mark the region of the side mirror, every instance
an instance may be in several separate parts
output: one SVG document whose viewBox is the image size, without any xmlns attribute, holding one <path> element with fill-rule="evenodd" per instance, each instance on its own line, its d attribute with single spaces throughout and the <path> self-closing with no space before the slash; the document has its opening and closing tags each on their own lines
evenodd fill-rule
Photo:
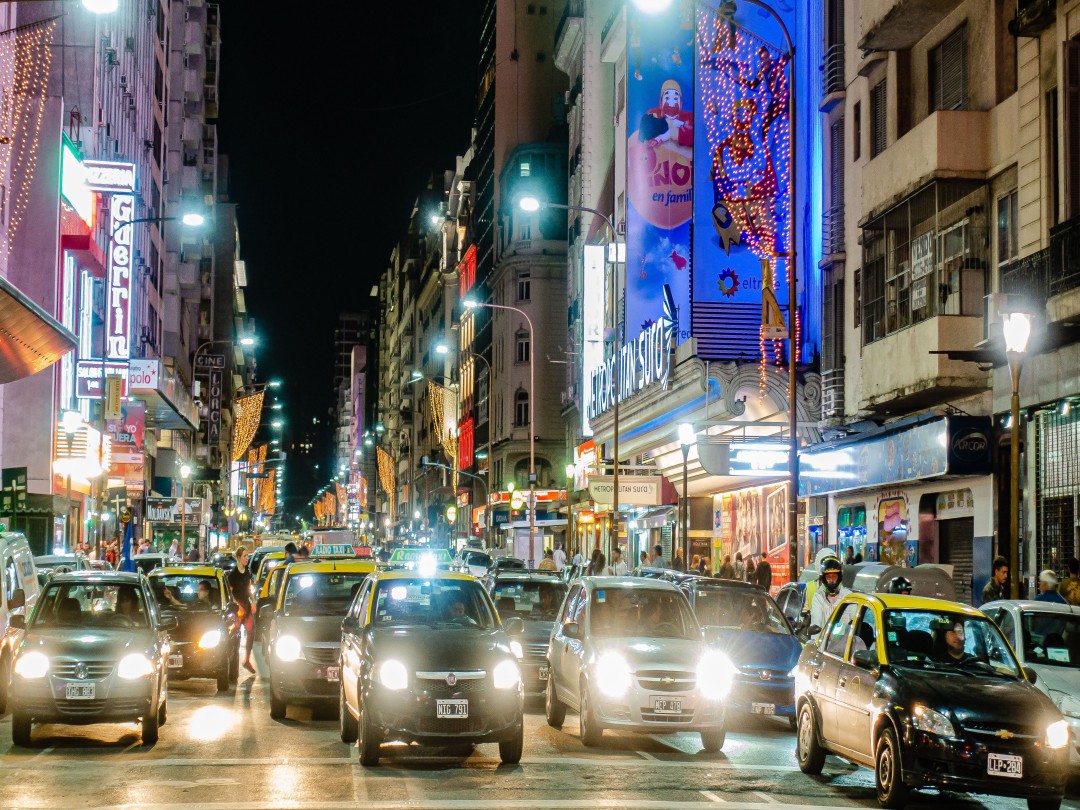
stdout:
<svg viewBox="0 0 1080 810">
<path fill-rule="evenodd" d="M 855 665 L 861 668 L 869 670 L 876 669 L 879 665 L 878 657 L 876 650 L 866 649 L 868 650 L 856 650 L 853 656 L 853 661 Z"/>
<path fill-rule="evenodd" d="M 717 643 L 720 638 L 720 628 L 713 626 L 707 626 L 702 629 L 703 639 L 705 643 L 711 645 Z"/>
<path fill-rule="evenodd" d="M 25 629 L 26 625 L 26 617 L 21 614 L 16 614 L 9 617 L 9 627 L 15 629 Z"/>
<path fill-rule="evenodd" d="M 14 609 L 26 606 L 25 605 L 25 593 L 23 588 L 15 588 L 12 594 L 8 601 L 8 609 Z"/>
<path fill-rule="evenodd" d="M 812 637 L 820 633 L 821 629 L 818 625 L 812 625 L 807 629 L 806 633 L 808 637 Z"/>
<path fill-rule="evenodd" d="M 172 630 L 178 628 L 178 621 L 176 617 L 172 616 L 162 618 L 158 625 L 158 630 Z"/>
<path fill-rule="evenodd" d="M 341 626 L 343 631 L 348 632 L 355 632 L 359 630 L 359 619 L 355 616 L 349 615 L 343 618 Z"/>
<path fill-rule="evenodd" d="M 1032 667 L 1028 666 L 1024 666 L 1023 671 L 1026 677 L 1030 683 L 1035 684 L 1037 680 L 1037 673 Z"/>
<path fill-rule="evenodd" d="M 509 636 L 515 636 L 523 634 L 525 631 L 525 625 L 522 619 L 515 616 L 507 620 L 503 625 L 505 633 Z"/>
<path fill-rule="evenodd" d="M 580 639 L 580 628 L 578 623 L 574 622 L 568 622 L 562 626 L 562 632 L 565 637 L 575 639 Z"/>
</svg>

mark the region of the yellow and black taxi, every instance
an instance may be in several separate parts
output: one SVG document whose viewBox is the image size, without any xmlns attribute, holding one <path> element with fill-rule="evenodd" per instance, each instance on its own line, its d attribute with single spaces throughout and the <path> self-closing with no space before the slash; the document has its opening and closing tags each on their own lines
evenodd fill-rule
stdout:
<svg viewBox="0 0 1080 810">
<path fill-rule="evenodd" d="M 376 565 L 370 560 L 341 559 L 291 563 L 284 568 L 275 606 L 269 614 L 266 634 L 267 652 L 266 657 L 270 672 L 270 716 L 275 719 L 285 718 L 287 704 L 308 705 L 316 709 L 337 710 L 339 692 L 341 624 L 354 597 Z"/>
<path fill-rule="evenodd" d="M 958 603 L 912 596 L 852 593 L 841 599 L 818 638 L 804 647 L 796 673 L 797 761 L 804 773 L 820 773 L 827 752 L 875 770 L 878 804 L 892 808 L 904 806 L 910 790 L 923 787 L 1025 798 L 1031 810 L 1056 810 L 1060 805 L 1067 775 L 1069 732 L 1065 719 L 1051 700 L 1030 682 L 1031 673 L 1022 668 L 996 625 L 982 612 Z"/>
<path fill-rule="evenodd" d="M 273 615 L 273 611 L 286 566 L 285 552 L 275 552 L 268 558 L 264 558 L 254 587 L 255 617 L 255 638 L 265 645 L 266 641 L 266 632 L 269 628 Z"/>
<path fill-rule="evenodd" d="M 342 665 L 340 692 L 341 740 L 359 743 L 359 759 L 364 766 L 378 765 L 381 742 L 396 740 L 426 745 L 497 742 L 502 762 L 519 763 L 523 746 L 523 695 L 520 668 L 509 638 L 525 630 L 520 618 L 511 618 L 503 625 L 485 589 L 470 575 L 442 570 L 429 562 L 411 570 L 380 571 L 369 578 L 353 602 L 341 627 Z"/>
<path fill-rule="evenodd" d="M 172 641 L 168 661 L 170 677 L 175 679 L 204 678 L 216 679 L 218 691 L 224 691 L 237 680 L 239 669 L 239 640 L 240 624 L 224 570 L 216 566 L 189 564 L 154 569 L 147 577 L 159 611 L 164 615 L 176 618 L 177 626 L 170 634 Z"/>
</svg>

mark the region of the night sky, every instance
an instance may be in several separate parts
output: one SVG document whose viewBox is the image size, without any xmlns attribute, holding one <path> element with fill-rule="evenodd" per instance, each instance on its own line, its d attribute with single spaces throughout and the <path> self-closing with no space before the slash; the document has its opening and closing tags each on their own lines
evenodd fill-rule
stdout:
<svg viewBox="0 0 1080 810">
<path fill-rule="evenodd" d="M 324 3 L 282 8 L 245 0 L 220 0 L 222 39 L 218 120 L 219 152 L 229 157 L 230 199 L 238 205 L 241 256 L 247 265 L 246 303 L 258 329 L 258 379 L 284 379 L 285 446 L 333 404 L 333 335 L 338 312 L 363 310 L 395 243 L 405 231 L 412 205 L 432 171 L 454 168 L 454 158 L 467 150 L 475 112 L 481 0 L 442 2 Z M 291 507 L 305 504 L 314 493 L 295 467 L 285 490 Z M 322 469 L 328 470 L 331 448 L 321 447 Z"/>
</svg>

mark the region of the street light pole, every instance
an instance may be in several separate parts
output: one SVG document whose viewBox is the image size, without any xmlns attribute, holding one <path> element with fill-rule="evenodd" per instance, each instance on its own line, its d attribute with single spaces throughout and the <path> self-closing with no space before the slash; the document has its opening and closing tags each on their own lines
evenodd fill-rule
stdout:
<svg viewBox="0 0 1080 810">
<path fill-rule="evenodd" d="M 696 439 L 693 426 L 688 423 L 681 423 L 678 428 L 680 445 L 682 450 L 683 466 L 682 470 L 683 476 L 682 508 L 681 513 L 680 544 L 684 554 L 684 565 L 689 555 L 688 530 L 688 460 L 690 448 L 694 443 Z M 673 558 L 677 557 L 677 550 L 673 550 Z"/>
<path fill-rule="evenodd" d="M 181 487 L 180 509 L 181 515 L 181 553 L 186 557 L 186 489 L 186 485 L 191 469 L 186 463 L 180 467 Z M 203 550 L 200 542 L 199 547 L 199 560 L 203 561 Z"/>
<path fill-rule="evenodd" d="M 567 464 L 565 470 L 567 478 L 566 492 L 567 494 L 567 531 L 564 552 L 570 552 L 577 542 L 574 535 L 574 522 L 572 496 L 572 487 L 574 480 L 574 476 L 576 469 L 573 464 Z"/>
<path fill-rule="evenodd" d="M 1019 387 L 1022 364 L 1031 330 L 1031 318 L 1027 313 L 1013 312 L 1004 315 L 1003 333 L 1011 381 L 1010 419 L 1011 423 L 1010 454 L 1010 549 L 1009 567 L 1011 599 L 1019 599 L 1019 546 L 1020 542 L 1019 521 L 1020 502 L 1019 495 L 1019 449 L 1021 429 L 1019 413 Z"/>
</svg>

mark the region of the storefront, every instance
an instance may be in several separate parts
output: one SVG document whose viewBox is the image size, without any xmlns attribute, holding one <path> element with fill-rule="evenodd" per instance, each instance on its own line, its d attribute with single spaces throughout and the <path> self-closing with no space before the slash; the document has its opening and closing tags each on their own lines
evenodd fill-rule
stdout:
<svg viewBox="0 0 1080 810">
<path fill-rule="evenodd" d="M 991 425 L 988 417 L 942 416 L 901 422 L 858 437 L 814 446 L 800 453 L 800 497 L 826 498 L 824 540 L 845 555 L 849 546 L 865 560 L 905 566 L 929 563 L 951 565 L 958 598 L 971 604 L 989 577 L 992 558 L 994 499 L 991 471 Z"/>
</svg>

